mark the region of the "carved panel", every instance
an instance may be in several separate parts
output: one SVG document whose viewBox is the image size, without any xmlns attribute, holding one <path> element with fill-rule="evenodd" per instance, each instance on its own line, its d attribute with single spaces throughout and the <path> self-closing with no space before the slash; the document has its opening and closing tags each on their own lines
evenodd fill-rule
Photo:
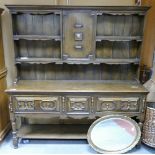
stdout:
<svg viewBox="0 0 155 155">
<path fill-rule="evenodd" d="M 49 111 L 58 112 L 60 108 L 60 104 L 59 97 L 45 97 L 33 96 L 35 97 L 28 96 L 22 97 L 23 96 L 19 97 L 15 97 L 15 98 L 14 102 L 16 111 L 31 111 L 35 112 L 44 111 Z"/>
<path fill-rule="evenodd" d="M 74 112 L 72 113 L 81 112 L 89 112 L 90 107 L 91 99 L 90 97 L 67 97 L 66 103 L 67 101 L 66 105 L 67 103 L 67 110 L 68 114 L 70 111 L 70 113 Z"/>
<path fill-rule="evenodd" d="M 34 110 L 35 106 L 34 104 L 34 100 L 31 98 L 23 97 L 19 97 L 17 98 L 16 99 L 16 110 L 22 111 L 29 110 Z"/>
<path fill-rule="evenodd" d="M 116 106 L 113 99 L 111 98 L 104 98 L 100 97 L 102 98 L 98 98 L 97 103 L 97 111 L 104 111 L 109 110 L 109 111 L 117 109 L 116 108 Z"/>
<path fill-rule="evenodd" d="M 78 58 L 88 60 L 92 58 L 88 56 L 90 55 L 94 55 L 94 51 L 95 45 L 93 41 L 94 41 L 95 30 L 94 27 L 95 17 L 93 13 L 93 11 L 87 11 L 82 10 L 73 12 L 69 11 L 64 11 L 63 26 L 63 30 L 64 35 L 63 42 L 64 43 L 63 50 L 63 58 L 66 59 L 76 59 Z"/>
<path fill-rule="evenodd" d="M 111 111 L 138 111 L 139 107 L 139 98 L 107 98 L 99 97 L 97 100 L 97 109 L 98 113 L 100 111 L 108 111 L 106 110 Z"/>
<path fill-rule="evenodd" d="M 58 97 L 53 97 L 51 98 L 43 100 L 45 99 L 43 99 L 40 103 L 40 108 L 45 111 L 59 111 L 59 102 Z"/>
<path fill-rule="evenodd" d="M 121 110 L 128 111 L 129 110 L 130 111 L 134 111 L 138 110 L 139 106 L 138 101 L 139 103 L 139 98 L 125 98 L 127 99 L 122 99 L 121 106 Z"/>
</svg>

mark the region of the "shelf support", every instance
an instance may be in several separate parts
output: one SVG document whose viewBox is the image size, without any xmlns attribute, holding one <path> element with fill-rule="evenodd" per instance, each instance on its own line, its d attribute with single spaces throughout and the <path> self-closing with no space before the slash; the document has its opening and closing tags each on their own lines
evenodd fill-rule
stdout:
<svg viewBox="0 0 155 155">
<path fill-rule="evenodd" d="M 16 150 L 18 147 L 18 141 L 17 133 L 17 129 L 16 125 L 17 127 L 15 113 L 14 114 L 13 104 L 12 97 L 10 97 L 9 109 L 10 113 L 10 117 L 12 128 L 13 141 L 13 145 Z"/>
</svg>

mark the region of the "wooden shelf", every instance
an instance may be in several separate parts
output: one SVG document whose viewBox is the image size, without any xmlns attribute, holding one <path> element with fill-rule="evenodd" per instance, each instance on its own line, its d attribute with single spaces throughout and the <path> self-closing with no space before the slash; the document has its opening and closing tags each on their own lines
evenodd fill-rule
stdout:
<svg viewBox="0 0 155 155">
<path fill-rule="evenodd" d="M 18 40 L 22 39 L 27 40 L 51 40 L 60 41 L 61 39 L 61 37 L 59 36 L 55 36 L 41 35 L 14 35 L 13 38 L 14 40 Z"/>
<path fill-rule="evenodd" d="M 67 124 L 63 125 L 58 125 L 50 124 L 52 125 L 47 125 L 43 124 L 45 125 L 28 125 L 22 126 L 19 130 L 17 134 L 17 137 L 31 139 L 86 139 L 87 137 L 87 133 L 90 125 L 81 125 L 83 124 L 77 125 L 71 125 Z"/>
<path fill-rule="evenodd" d="M 64 61 L 58 58 L 34 58 L 22 57 L 20 58 L 16 58 L 16 63 L 18 64 L 22 63 L 37 64 L 45 64 L 52 63 L 61 64 L 65 63 L 70 64 L 97 64 L 103 63 L 108 64 L 131 64 L 129 63 L 139 64 L 139 58 L 131 59 L 104 59 L 88 60 L 79 61 L 75 60 L 64 60 Z"/>
<path fill-rule="evenodd" d="M 22 39 L 27 40 L 53 40 L 60 41 L 61 39 L 61 37 L 60 36 L 56 36 L 40 35 L 14 35 L 13 38 L 14 40 L 18 40 Z M 134 40 L 138 41 L 142 41 L 142 36 L 97 36 L 96 39 L 96 41 L 100 41 L 104 40 L 111 41 L 130 41 Z"/>
<path fill-rule="evenodd" d="M 17 64 L 19 63 L 23 63 L 38 64 L 44 64 L 53 63 L 61 61 L 59 58 L 34 58 L 23 57 L 19 58 L 16 58 L 16 62 Z"/>
<path fill-rule="evenodd" d="M 112 58 L 114 59 L 110 58 L 112 59 L 96 59 L 96 63 L 99 62 L 99 63 L 112 64 L 131 64 L 129 63 L 139 64 L 139 60 L 140 62 L 139 58 L 131 59 L 120 59 Z"/>
<path fill-rule="evenodd" d="M 106 81 L 100 80 L 19 80 L 17 84 L 11 87 L 6 90 L 9 94 L 13 93 L 14 94 L 22 93 L 27 94 L 31 93 L 36 94 L 40 93 L 44 94 L 55 93 L 69 93 L 67 92 L 76 93 L 85 93 L 83 92 L 95 93 L 100 92 L 98 93 L 103 93 L 108 92 L 106 93 L 115 92 L 113 93 L 120 92 L 136 92 L 147 93 L 147 90 L 140 84 L 135 80 L 136 81 L 122 80 L 104 80 Z"/>
<path fill-rule="evenodd" d="M 142 41 L 142 38 L 144 37 L 140 36 L 97 36 L 96 39 L 96 41 L 104 41 L 102 40 L 111 41 L 130 41 L 134 40 L 138 41 Z"/>
<path fill-rule="evenodd" d="M 129 12 L 130 11 L 125 12 L 127 11 L 121 12 L 123 11 L 115 11 L 109 12 L 105 10 L 106 11 L 99 11 L 97 12 L 97 16 L 100 16 L 106 14 L 114 16 L 123 16 L 136 15 L 143 15 L 144 17 L 145 13 L 146 12 L 139 12 L 135 11 Z"/>
</svg>

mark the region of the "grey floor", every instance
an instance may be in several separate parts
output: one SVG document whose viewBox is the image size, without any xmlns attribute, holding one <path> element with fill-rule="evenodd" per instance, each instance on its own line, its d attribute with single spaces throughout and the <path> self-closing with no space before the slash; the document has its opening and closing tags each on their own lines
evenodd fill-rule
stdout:
<svg viewBox="0 0 155 155">
<path fill-rule="evenodd" d="M 96 153 L 88 144 L 86 140 L 30 140 L 29 143 L 23 144 L 23 141 L 20 142 L 19 147 L 18 149 L 14 149 L 12 145 L 12 136 L 10 132 L 5 138 L 3 142 L 0 145 L 0 155 L 9 154 L 13 155 L 13 154 L 17 155 L 30 154 L 96 154 Z M 127 153 L 136 154 L 155 154 L 155 149 L 149 147 L 143 144 L 142 144 L 140 148 L 135 148 L 131 151 Z"/>
</svg>

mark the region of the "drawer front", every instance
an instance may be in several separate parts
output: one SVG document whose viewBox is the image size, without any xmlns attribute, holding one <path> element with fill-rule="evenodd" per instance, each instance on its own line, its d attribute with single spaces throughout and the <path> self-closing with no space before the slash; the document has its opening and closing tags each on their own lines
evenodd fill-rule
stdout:
<svg viewBox="0 0 155 155">
<path fill-rule="evenodd" d="M 139 110 L 140 103 L 140 99 L 137 97 L 130 98 L 132 97 L 126 98 L 112 98 L 98 97 L 97 100 L 97 106 L 96 108 L 97 112 L 108 111 L 126 112 L 138 112 Z"/>
<path fill-rule="evenodd" d="M 77 96 L 79 97 L 75 96 L 77 97 L 68 96 L 67 98 L 66 96 L 66 113 L 69 114 L 89 114 L 91 103 L 91 98 L 89 97 L 81 96 L 83 97 Z"/>
<path fill-rule="evenodd" d="M 118 112 L 140 112 L 141 107 L 142 99 L 138 97 L 126 97 L 122 98 L 118 97 L 113 98 L 109 97 L 103 97 L 83 96 L 63 96 L 65 97 L 59 96 L 33 96 L 14 96 L 13 99 L 13 109 L 17 112 L 47 112 L 56 113 L 61 115 L 63 112 L 63 115 L 80 115 L 90 115 L 94 114 L 94 116 L 96 112 L 105 112 L 109 111 Z"/>
<path fill-rule="evenodd" d="M 80 11 L 76 12 L 70 11 L 66 11 L 64 12 L 63 25 L 63 31 L 64 35 L 63 40 L 63 58 L 64 60 L 71 59 L 76 59 L 78 58 L 83 59 L 81 58 L 88 59 L 92 59 L 94 54 L 94 52 L 93 54 L 95 48 L 94 39 L 95 34 L 93 33 L 95 32 L 94 25 L 96 24 L 93 24 L 95 20 L 94 15 L 92 12 L 93 11 Z"/>
<path fill-rule="evenodd" d="M 35 112 L 44 111 L 59 112 L 60 106 L 60 97 L 32 97 L 20 96 L 18 97 L 14 97 L 14 103 L 15 111 L 20 112 L 20 111 L 23 112 Z"/>
</svg>

